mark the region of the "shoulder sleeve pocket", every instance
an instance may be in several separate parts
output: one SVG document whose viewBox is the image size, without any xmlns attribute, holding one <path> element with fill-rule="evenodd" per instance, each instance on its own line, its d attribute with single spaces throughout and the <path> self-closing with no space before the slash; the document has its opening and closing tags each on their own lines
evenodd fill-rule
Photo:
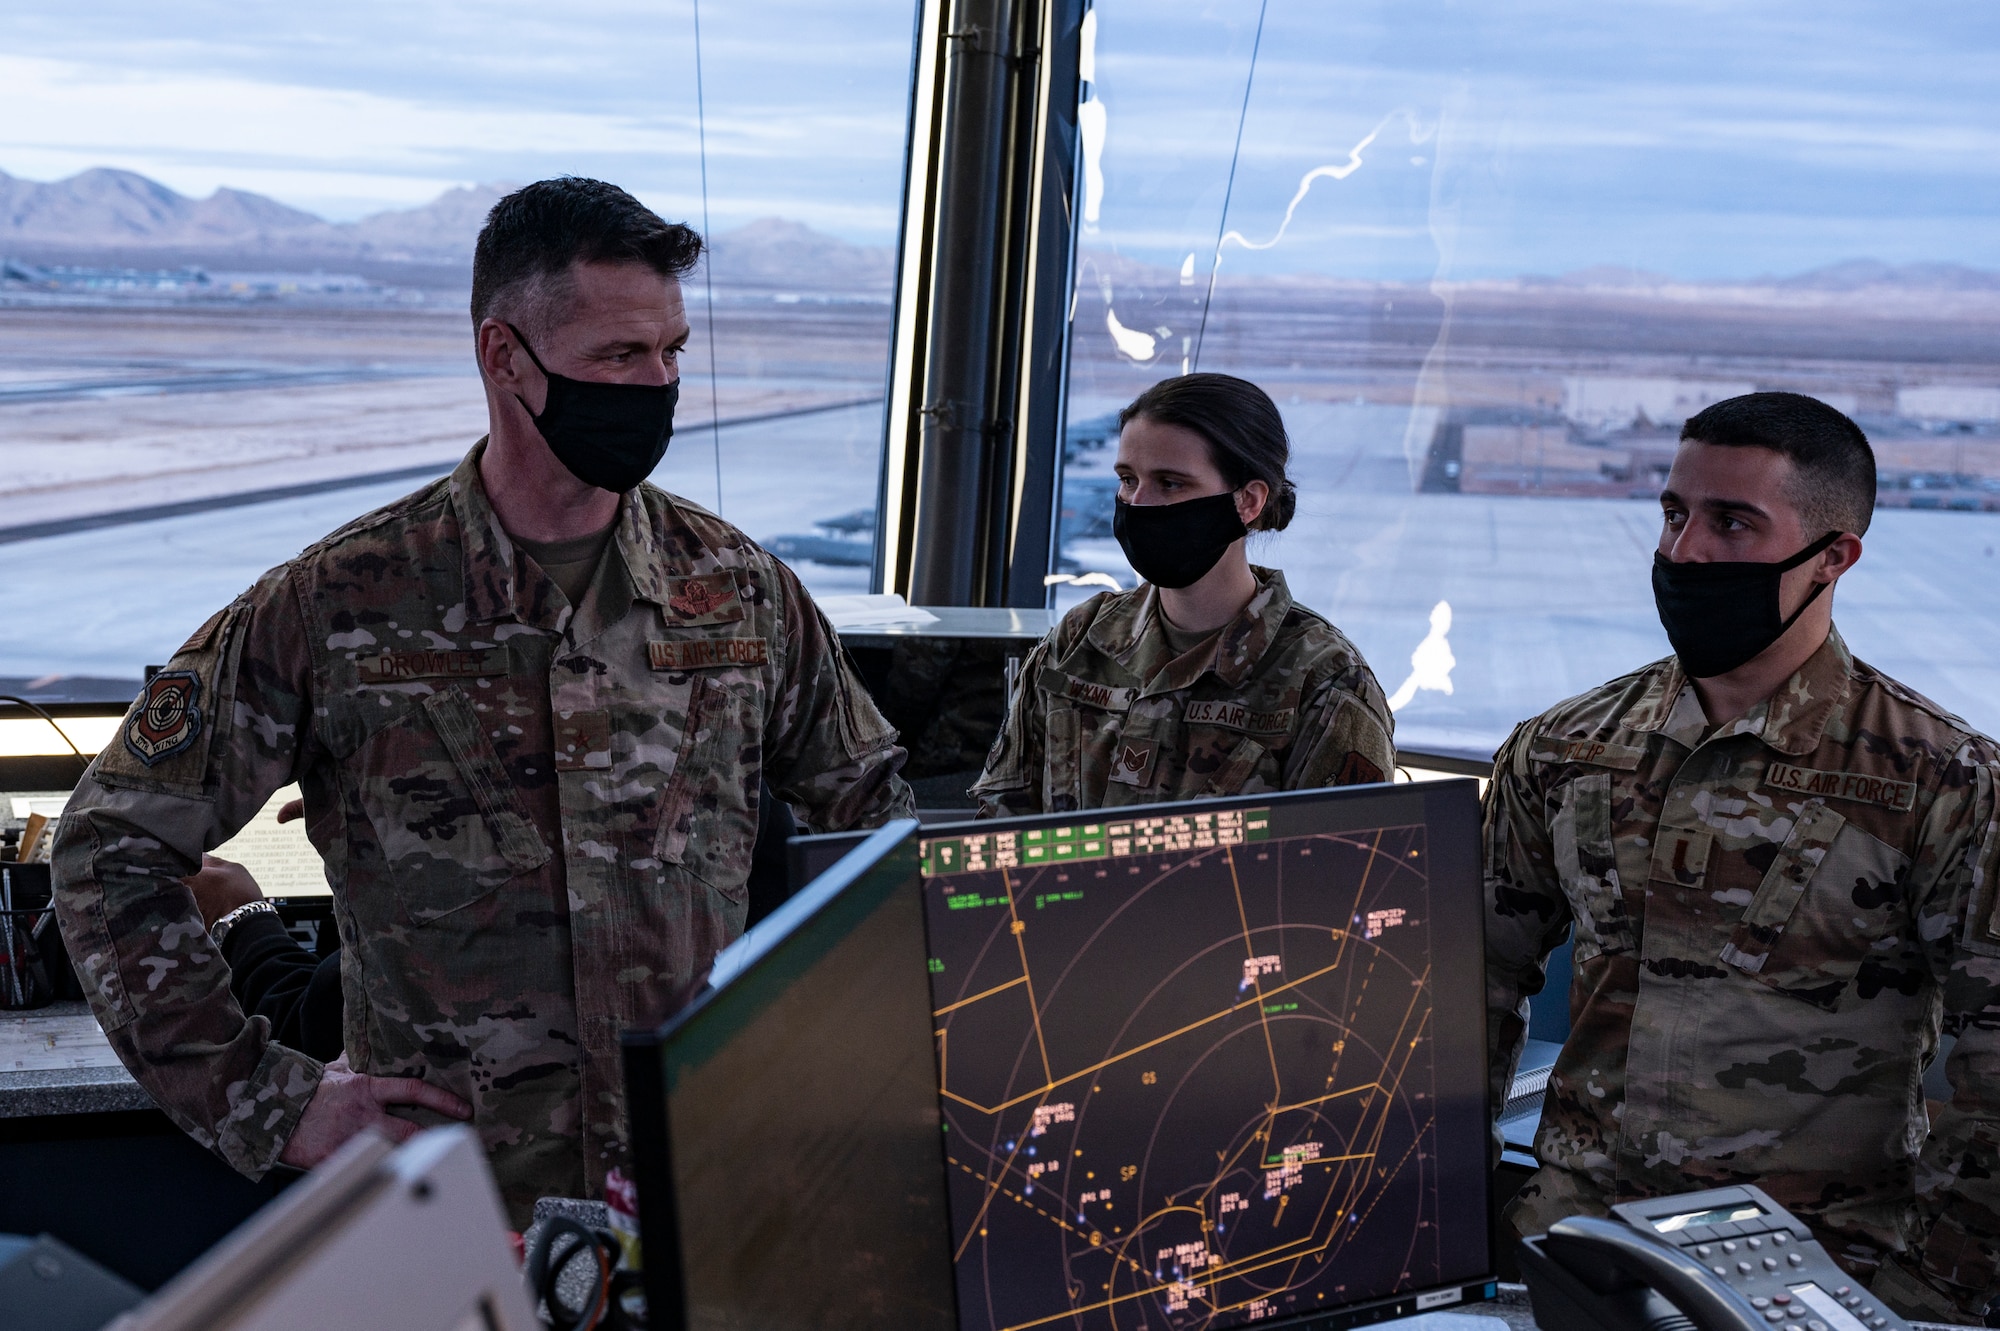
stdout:
<svg viewBox="0 0 2000 1331">
<path fill-rule="evenodd" d="M 95 761 L 93 773 L 107 785 L 191 797 L 201 797 L 227 713 L 241 646 L 244 608 L 239 601 L 210 617 L 157 674 L 146 682 L 119 727 L 118 736 L 106 745 Z"/>
<path fill-rule="evenodd" d="M 1979 831 L 1977 843 L 1969 849 L 1970 892 L 1961 941 L 1967 950 L 1979 956 L 2000 957 L 2000 805 L 1991 804 L 1989 795 L 1986 820 Z M 1982 775 L 1982 784 L 1991 783 L 1993 774 Z"/>
<path fill-rule="evenodd" d="M 1556 792 L 1560 804 L 1549 824 L 1553 855 L 1561 884 L 1578 924 L 1574 959 L 1581 963 L 1601 953 L 1631 952 L 1636 944 L 1619 877 L 1612 837 L 1610 774 L 1592 773 L 1573 778 Z"/>
</svg>

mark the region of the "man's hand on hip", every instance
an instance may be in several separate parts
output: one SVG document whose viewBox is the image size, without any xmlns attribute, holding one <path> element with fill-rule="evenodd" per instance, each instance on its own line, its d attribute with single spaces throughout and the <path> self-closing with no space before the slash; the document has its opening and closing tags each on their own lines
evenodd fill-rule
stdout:
<svg viewBox="0 0 2000 1331">
<path fill-rule="evenodd" d="M 352 1071 L 345 1055 L 326 1065 L 320 1082 L 281 1155 L 279 1163 L 307 1170 L 329 1157 L 357 1132 L 372 1128 L 400 1144 L 421 1130 L 419 1125 L 385 1112 L 392 1105 L 419 1106 L 462 1121 L 472 1118 L 472 1107 L 455 1095 L 418 1079 L 377 1077 Z"/>
</svg>

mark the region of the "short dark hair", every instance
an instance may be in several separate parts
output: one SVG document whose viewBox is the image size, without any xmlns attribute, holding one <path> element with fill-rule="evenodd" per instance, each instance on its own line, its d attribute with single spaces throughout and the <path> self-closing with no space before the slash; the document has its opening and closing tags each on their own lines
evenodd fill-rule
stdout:
<svg viewBox="0 0 2000 1331">
<path fill-rule="evenodd" d="M 577 262 L 643 263 L 663 276 L 681 278 L 693 270 L 704 251 L 701 237 L 686 225 L 666 222 L 623 189 L 599 180 L 565 176 L 532 183 L 502 198 L 491 209 L 475 243 L 470 310 L 475 329 L 489 316 L 531 324 L 538 334 L 563 321 L 571 293 L 571 266 Z"/>
<path fill-rule="evenodd" d="M 1120 429 L 1137 417 L 1193 430 L 1207 440 L 1211 460 L 1233 492 L 1254 479 L 1265 481 L 1271 494 L 1252 529 L 1278 531 L 1288 526 L 1296 507 L 1296 489 L 1286 474 L 1290 444 L 1280 411 L 1267 393 L 1249 381 L 1225 374 L 1197 372 L 1163 380 L 1148 388 L 1119 414 Z"/>
<path fill-rule="evenodd" d="M 1791 460 L 1795 476 L 1788 497 L 1798 509 L 1809 540 L 1831 531 L 1865 534 L 1876 503 L 1877 481 L 1875 456 L 1864 431 L 1844 413 L 1808 395 L 1766 390 L 1731 398 L 1707 407 L 1686 421 L 1680 439 L 1724 447 L 1755 447 L 1782 454 Z"/>
</svg>

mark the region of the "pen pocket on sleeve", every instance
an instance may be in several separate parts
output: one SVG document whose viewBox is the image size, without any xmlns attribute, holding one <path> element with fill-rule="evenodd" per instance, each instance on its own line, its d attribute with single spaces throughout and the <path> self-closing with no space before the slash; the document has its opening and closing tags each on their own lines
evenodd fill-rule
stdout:
<svg viewBox="0 0 2000 1331">
<path fill-rule="evenodd" d="M 1578 926 L 1573 960 L 1580 963 L 1602 954 L 1630 952 L 1636 944 L 1618 872 L 1612 834 L 1610 774 L 1600 772 L 1577 776 L 1560 789 L 1560 805 L 1549 826 L 1556 868 Z"/>
</svg>

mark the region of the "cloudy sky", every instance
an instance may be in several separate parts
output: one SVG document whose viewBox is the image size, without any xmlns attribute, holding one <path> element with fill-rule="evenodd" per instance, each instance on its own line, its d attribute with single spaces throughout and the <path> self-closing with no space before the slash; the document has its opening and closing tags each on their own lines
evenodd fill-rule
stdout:
<svg viewBox="0 0 2000 1331">
<path fill-rule="evenodd" d="M 35 179 L 53 179 L 96 164 L 128 167 L 198 196 L 222 184 L 258 191 L 337 220 L 426 201 L 456 183 L 531 180 L 567 170 L 613 178 L 677 217 L 698 214 L 700 199 L 692 6 L 688 0 L 422 0 L 349 0 L 310 7 L 230 0 L 10 0 L 0 17 L 0 170 Z M 702 8 L 712 218 L 720 226 L 778 213 L 857 239 L 892 240 L 899 207 L 913 13 L 907 3 L 826 4 L 811 0 L 710 0 Z"/>
<path fill-rule="evenodd" d="M 1207 265 L 1222 232 L 1224 271 L 1307 270 L 1357 277 L 1504 276 L 1619 264 L 1695 278 L 1750 277 L 1861 256 L 2000 266 L 2000 4 L 1925 0 L 1271 0 L 1226 221 L 1222 211 L 1256 23 L 1257 0 L 1098 0 L 1096 86 L 1104 110 L 1103 187 L 1090 244 L 1158 263 Z M 0 20 L 0 170 L 47 180 L 93 165 L 127 166 L 195 195 L 233 184 L 339 219 L 424 201 L 451 184 L 579 171 L 622 181 L 669 214 L 698 217 L 700 202 L 689 0 L 439 0 L 304 7 L 211 0 L 11 0 Z M 703 9 L 711 220 L 719 228 L 775 213 L 863 242 L 887 243 L 897 225 L 912 13 L 909 0 L 713 0 Z"/>
</svg>

